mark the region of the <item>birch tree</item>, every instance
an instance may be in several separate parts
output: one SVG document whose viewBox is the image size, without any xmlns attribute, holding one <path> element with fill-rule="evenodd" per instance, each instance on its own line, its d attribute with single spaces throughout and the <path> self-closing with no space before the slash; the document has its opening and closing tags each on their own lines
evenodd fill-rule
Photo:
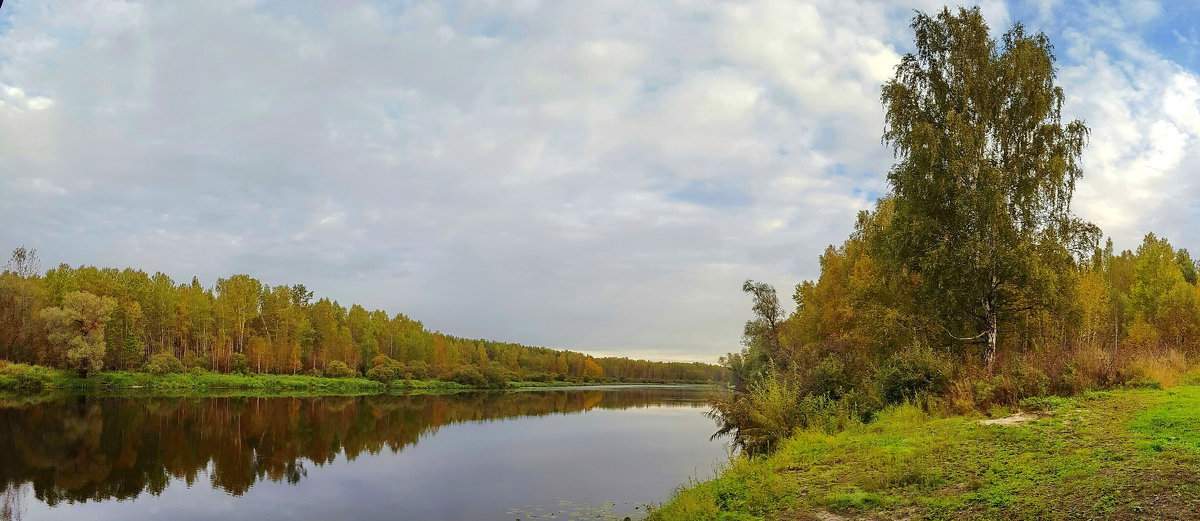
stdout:
<svg viewBox="0 0 1200 521">
<path fill-rule="evenodd" d="M 998 39 L 992 38 L 979 8 L 916 15 L 912 23 L 915 50 L 903 57 L 892 79 L 883 85 L 881 98 L 885 111 L 884 143 L 892 146 L 896 162 L 887 177 L 895 198 L 895 216 L 886 234 L 888 257 L 901 267 L 921 276 L 921 296 L 938 312 L 942 333 L 962 342 L 982 344 L 982 361 L 989 371 L 994 367 L 1001 326 L 1007 315 L 1034 307 L 1049 284 L 1039 284 L 1037 277 L 1045 273 L 1042 256 L 1057 249 L 1080 254 L 1095 240 L 1099 229 L 1072 216 L 1070 204 L 1077 181 L 1082 177 L 1080 158 L 1089 131 L 1081 120 L 1062 121 L 1063 90 L 1056 83 L 1055 57 L 1046 34 L 1031 34 L 1018 23 Z"/>
</svg>

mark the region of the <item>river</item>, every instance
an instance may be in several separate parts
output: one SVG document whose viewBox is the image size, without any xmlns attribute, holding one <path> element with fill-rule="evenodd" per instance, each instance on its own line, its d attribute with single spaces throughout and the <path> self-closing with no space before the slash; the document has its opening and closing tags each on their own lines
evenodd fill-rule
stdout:
<svg viewBox="0 0 1200 521">
<path fill-rule="evenodd" d="M 496 520 L 637 518 L 645 514 L 641 505 L 666 500 L 674 488 L 692 478 L 706 479 L 728 455 L 724 443 L 708 439 L 717 426 L 703 414 L 709 389 L 697 387 L 616 386 L 606 387 L 424 395 L 325 397 L 225 397 L 179 398 L 116 396 L 60 396 L 0 401 L 0 488 L 3 492 L 0 517 L 29 520 L 338 520 L 487 521 Z"/>
</svg>

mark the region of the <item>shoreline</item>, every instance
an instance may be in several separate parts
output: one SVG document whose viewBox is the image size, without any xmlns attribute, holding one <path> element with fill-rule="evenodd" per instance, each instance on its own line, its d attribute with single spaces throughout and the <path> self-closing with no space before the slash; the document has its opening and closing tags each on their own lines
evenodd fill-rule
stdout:
<svg viewBox="0 0 1200 521">
<path fill-rule="evenodd" d="M 1071 397 L 1028 398 L 1020 410 L 996 409 L 990 418 L 982 414 L 944 415 L 911 405 L 894 406 L 880 413 L 876 420 L 836 432 L 809 430 L 794 433 L 772 455 L 732 458 L 712 480 L 685 482 L 674 496 L 651 509 L 648 521 L 884 519 L 980 520 L 994 519 L 1142 519 L 1146 504 L 1169 514 L 1196 512 L 1200 499 L 1200 385 L 1164 388 L 1132 388 L 1088 392 Z"/>
<path fill-rule="evenodd" d="M 588 382 L 554 381 L 547 382 L 511 381 L 504 387 L 480 387 L 436 379 L 416 380 L 397 380 L 387 383 L 361 378 L 332 378 L 321 376 L 262 374 L 237 374 L 205 372 L 170 373 L 159 375 L 144 372 L 122 371 L 105 371 L 82 379 L 68 371 L 28 365 L 28 370 L 16 376 L 0 372 L 0 396 L 25 396 L 49 393 L 84 394 L 214 395 L 287 396 L 329 396 L 392 394 L 419 394 L 496 391 L 576 389 L 589 388 L 620 388 L 634 386 L 707 386 L 720 387 L 720 383 L 674 382 Z"/>
</svg>

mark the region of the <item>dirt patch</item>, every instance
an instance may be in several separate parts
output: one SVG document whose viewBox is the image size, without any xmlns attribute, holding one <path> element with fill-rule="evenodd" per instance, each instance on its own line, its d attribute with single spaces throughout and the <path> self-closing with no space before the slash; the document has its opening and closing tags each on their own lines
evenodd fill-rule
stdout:
<svg viewBox="0 0 1200 521">
<path fill-rule="evenodd" d="M 1032 413 L 1020 412 L 1009 417 L 981 420 L 978 422 L 983 425 L 993 425 L 1010 426 L 1019 425 L 1025 422 L 1037 419 L 1044 417 L 1044 415 Z"/>
</svg>

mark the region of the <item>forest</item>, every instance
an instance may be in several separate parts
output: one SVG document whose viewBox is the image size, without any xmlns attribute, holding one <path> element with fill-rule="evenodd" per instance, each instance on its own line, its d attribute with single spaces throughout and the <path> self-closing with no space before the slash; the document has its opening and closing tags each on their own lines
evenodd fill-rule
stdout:
<svg viewBox="0 0 1200 521">
<path fill-rule="evenodd" d="M 270 285 L 244 274 L 218 279 L 213 286 L 203 286 L 197 278 L 181 284 L 161 272 L 150 275 L 140 270 L 61 265 L 41 273 L 35 249 L 16 248 L 0 278 L 0 360 L 74 370 L 82 377 L 101 370 L 144 370 L 156 373 L 198 371 L 287 374 L 341 377 L 364 376 L 377 381 L 440 379 L 482 387 L 498 387 L 509 381 L 636 382 L 706 382 L 723 380 L 727 371 L 719 366 L 700 363 L 646 361 L 614 357 L 594 357 L 582 353 L 487 340 L 461 338 L 427 330 L 422 323 L 403 314 L 343 305 L 328 298 L 317 298 L 303 285 Z"/>
<path fill-rule="evenodd" d="M 1028 32 L 1020 23 L 994 39 L 978 7 L 917 14 L 912 22 L 914 51 L 904 56 L 880 91 L 884 114 L 883 142 L 891 147 L 896 161 L 887 173 L 888 190 L 870 211 L 860 212 L 849 238 L 821 253 L 819 278 L 799 283 L 792 294 L 796 311 L 786 315 L 773 286 L 749 280 L 743 288 L 753 301 L 754 319 L 746 324 L 743 349 L 723 358 L 740 393 L 717 401 L 714 414 L 749 453 L 767 452 L 799 428 L 835 431 L 869 419 L 889 405 L 907 403 L 958 413 L 1017 405 L 1027 398 L 1130 386 L 1170 386 L 1182 380 L 1200 353 L 1200 290 L 1197 264 L 1187 249 L 1149 232 L 1135 249 L 1117 251 L 1096 225 L 1073 214 L 1071 200 L 1083 174 L 1081 160 L 1090 130 L 1082 121 L 1063 118 L 1066 95 L 1057 83 L 1054 48 L 1045 34 Z"/>
</svg>

